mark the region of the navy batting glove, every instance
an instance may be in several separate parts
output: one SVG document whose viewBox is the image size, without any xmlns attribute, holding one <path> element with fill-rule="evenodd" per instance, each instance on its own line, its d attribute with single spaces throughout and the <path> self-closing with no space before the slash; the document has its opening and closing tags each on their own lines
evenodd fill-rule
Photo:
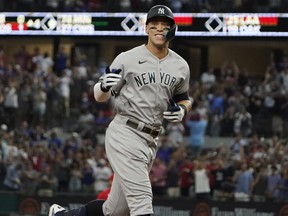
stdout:
<svg viewBox="0 0 288 216">
<path fill-rule="evenodd" d="M 113 86 L 117 85 L 117 83 L 121 80 L 122 76 L 119 73 L 123 70 L 119 69 L 112 69 L 111 72 L 109 67 L 107 67 L 105 71 L 106 73 L 103 75 L 102 80 L 100 87 L 103 92 L 108 92 L 111 88 Z"/>
<path fill-rule="evenodd" d="M 107 75 L 109 73 L 119 74 L 122 70 L 120 69 L 112 69 L 110 72 L 110 67 L 106 67 L 105 71 Z"/>
<path fill-rule="evenodd" d="M 172 99 L 169 99 L 169 102 L 168 111 L 173 112 L 181 110 L 180 109 L 179 105 Z"/>
</svg>

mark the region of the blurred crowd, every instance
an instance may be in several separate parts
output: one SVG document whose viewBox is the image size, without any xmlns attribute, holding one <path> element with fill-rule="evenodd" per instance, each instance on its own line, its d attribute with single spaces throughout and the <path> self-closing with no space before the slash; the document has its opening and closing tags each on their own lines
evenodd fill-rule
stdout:
<svg viewBox="0 0 288 216">
<path fill-rule="evenodd" d="M 181 124 L 164 122 L 162 134 L 159 139 L 159 150 L 150 176 L 155 196 L 195 196 L 201 198 L 208 198 L 265 201 L 288 201 L 288 147 L 287 143 L 288 115 L 288 59 L 285 55 L 276 59 L 271 53 L 271 60 L 263 72 L 264 76 L 256 77 L 245 68 L 240 68 L 236 61 L 230 60 L 223 62 L 220 68 L 207 67 L 197 80 L 191 80 L 191 97 L 194 101 L 192 110 Z M 23 44 L 13 56 L 6 56 L 4 48 L 0 49 L 0 178 L 2 189 L 46 196 L 51 196 L 58 192 L 98 193 L 109 187 L 109 180 L 113 174 L 105 153 L 103 138 L 107 126 L 113 117 L 113 98 L 106 104 L 96 103 L 93 96 L 93 86 L 108 65 L 102 61 L 96 66 L 88 65 L 84 54 L 78 53 L 72 63 L 68 53 L 62 46 L 54 57 L 36 46 L 31 54 Z M 218 137 L 233 137 L 233 143 L 215 143 L 215 148 L 205 148 L 205 136 Z"/>
<path fill-rule="evenodd" d="M 147 12 L 152 5 L 163 4 L 169 6 L 173 12 L 196 12 L 194 13 L 203 12 L 242 12 L 265 13 L 285 12 L 288 5 L 288 0 L 119 0 L 47 0 L 14 0 L 8 1 L 0 0 L 0 5 L 1 11 L 12 12 L 42 12 L 101 12 Z"/>
</svg>

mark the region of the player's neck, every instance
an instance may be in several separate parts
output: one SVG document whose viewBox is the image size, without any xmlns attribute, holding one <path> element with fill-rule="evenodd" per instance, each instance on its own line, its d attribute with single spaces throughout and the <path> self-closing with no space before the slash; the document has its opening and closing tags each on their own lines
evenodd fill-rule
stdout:
<svg viewBox="0 0 288 216">
<path fill-rule="evenodd" d="M 155 56 L 159 59 L 162 59 L 166 57 L 168 53 L 168 46 L 164 46 L 158 47 L 148 43 L 146 46 L 149 51 Z"/>
</svg>

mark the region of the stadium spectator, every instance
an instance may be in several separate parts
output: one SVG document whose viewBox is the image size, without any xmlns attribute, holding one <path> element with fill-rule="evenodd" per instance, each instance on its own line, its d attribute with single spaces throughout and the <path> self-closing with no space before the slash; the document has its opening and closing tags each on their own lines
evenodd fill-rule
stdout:
<svg viewBox="0 0 288 216">
<path fill-rule="evenodd" d="M 88 161 L 87 159 L 84 163 L 84 167 L 83 165 L 81 169 L 82 177 L 82 188 L 85 193 L 94 193 L 94 185 L 95 181 L 93 167 Z"/>
<path fill-rule="evenodd" d="M 282 178 L 281 179 L 281 180 L 278 186 L 279 194 L 279 200 L 283 202 L 288 202 L 288 169 L 287 164 L 283 169 L 281 173 Z"/>
<path fill-rule="evenodd" d="M 39 184 L 37 189 L 37 193 L 39 196 L 43 196 L 52 197 L 55 191 L 56 193 L 58 186 L 58 179 L 54 173 L 53 169 L 51 164 L 47 164 L 43 171 L 40 175 L 39 180 Z"/>
<path fill-rule="evenodd" d="M 29 76 L 25 76 L 23 79 L 23 81 L 20 85 L 19 92 L 19 99 L 18 101 L 21 108 L 19 113 L 19 117 L 23 120 L 31 122 L 31 115 L 32 117 L 31 109 L 33 101 L 32 102 L 33 94 L 32 83 L 30 78 Z"/>
<path fill-rule="evenodd" d="M 4 179 L 3 184 L 5 188 L 6 189 L 12 191 L 20 191 L 21 187 L 21 177 L 23 169 L 22 164 L 18 162 L 15 160 L 14 162 L 7 166 L 7 169 L 6 174 Z"/>
<path fill-rule="evenodd" d="M 221 66 L 221 80 L 223 80 L 225 82 L 230 84 L 231 85 L 235 85 L 237 82 L 238 76 L 240 72 L 240 70 L 238 64 L 233 60 L 229 61 L 225 61 Z"/>
<path fill-rule="evenodd" d="M 203 72 L 200 78 L 201 82 L 206 88 L 210 89 L 216 82 L 216 77 L 214 73 L 214 68 L 212 67 L 210 68 L 205 72 Z"/>
<path fill-rule="evenodd" d="M 67 72 L 67 70 L 63 70 L 60 75 L 59 80 L 58 78 L 57 83 L 58 88 L 57 90 L 60 97 L 60 106 L 62 114 L 64 114 L 62 118 L 63 118 L 62 121 L 70 116 L 70 88 L 72 84 L 72 80 L 70 76 Z"/>
<path fill-rule="evenodd" d="M 109 187 L 109 180 L 112 174 L 112 170 L 108 163 L 105 159 L 101 158 L 98 161 L 97 166 L 93 167 L 94 169 L 94 176 L 95 180 L 94 185 L 94 190 L 96 194 L 97 194 L 106 189 Z"/>
<path fill-rule="evenodd" d="M 163 136 L 159 142 L 159 147 L 157 153 L 157 157 L 158 157 L 163 161 L 167 164 L 166 165 L 168 164 L 170 159 L 171 155 L 176 148 L 170 144 L 170 142 L 167 136 Z"/>
<path fill-rule="evenodd" d="M 27 125 L 28 129 L 31 133 L 30 134 L 31 141 L 31 145 L 34 146 L 37 144 L 42 143 L 40 142 L 46 143 L 48 135 L 46 133 L 45 128 L 43 128 L 43 125 L 36 125 L 36 126 L 31 128 L 29 125 Z"/>
<path fill-rule="evenodd" d="M 59 51 L 56 53 L 55 58 L 55 63 L 54 65 L 56 74 L 58 75 L 56 76 L 61 76 L 62 72 L 68 67 L 68 56 L 64 47 L 65 46 L 60 46 Z"/>
<path fill-rule="evenodd" d="M 239 167 L 239 169 L 237 169 L 235 174 L 234 177 L 233 177 L 236 184 L 234 197 L 236 201 L 249 201 L 252 195 L 253 183 L 253 181 L 254 179 L 251 171 L 247 165 L 246 162 L 240 162 Z"/>
<path fill-rule="evenodd" d="M 51 165 L 55 176 L 57 176 L 58 180 L 58 185 L 57 191 L 62 192 L 67 192 L 69 187 L 70 171 L 70 163 L 65 156 L 61 150 L 60 148 L 59 151 L 57 151 L 53 158 L 53 161 Z"/>
<path fill-rule="evenodd" d="M 169 161 L 168 165 L 167 163 L 167 176 L 166 180 L 167 188 L 167 196 L 170 197 L 180 197 L 179 177 L 179 162 L 176 158 L 171 158 Z"/>
<path fill-rule="evenodd" d="M 237 161 L 241 161 L 245 160 L 245 146 L 247 146 L 247 139 L 243 137 L 242 133 L 237 133 L 234 138 L 232 145 L 230 146 L 231 152 L 231 157 L 232 159 Z"/>
<path fill-rule="evenodd" d="M 58 132 L 56 130 L 52 130 L 54 131 L 51 131 L 50 138 L 48 138 L 48 146 L 47 146 L 50 151 L 58 152 L 57 151 L 59 150 L 57 149 L 61 149 L 63 148 L 62 144 L 63 146 L 63 141 L 59 136 Z"/>
<path fill-rule="evenodd" d="M 2 45 L 0 45 L 0 64 L 1 70 L 4 65 L 5 65 L 7 60 L 6 57 L 5 51 Z"/>
<path fill-rule="evenodd" d="M 81 143 L 82 139 L 81 138 L 77 132 L 72 132 L 66 139 L 64 142 L 63 150 L 62 151 L 65 156 L 65 157 L 67 157 L 66 161 L 67 160 L 70 166 L 71 165 L 74 161 L 73 157 L 76 151 L 80 149 L 81 147 Z"/>
<path fill-rule="evenodd" d="M 38 180 L 41 174 L 34 169 L 33 170 L 32 162 L 28 160 L 26 161 L 25 162 L 25 167 L 23 168 L 23 172 L 21 176 L 21 192 L 26 195 L 35 195 L 38 187 Z"/>
<path fill-rule="evenodd" d="M 242 106 L 239 111 L 235 113 L 234 122 L 233 129 L 234 127 L 234 134 L 242 133 L 243 137 L 248 137 L 251 135 L 252 131 L 252 115 L 246 110 L 245 106 Z"/>
<path fill-rule="evenodd" d="M 180 193 L 182 197 L 186 197 L 190 196 L 190 190 L 194 183 L 193 180 L 193 175 L 194 165 L 192 161 L 186 156 L 186 157 L 182 159 L 181 163 L 179 166 L 179 171 Z"/>
<path fill-rule="evenodd" d="M 229 106 L 225 111 L 222 119 L 221 120 L 221 128 L 220 135 L 223 137 L 233 137 L 234 135 L 234 129 L 235 113 L 236 111 L 234 106 Z"/>
<path fill-rule="evenodd" d="M 121 0 L 120 3 L 119 1 L 120 11 L 125 12 L 130 12 L 131 10 L 131 1 L 129 0 Z"/>
<path fill-rule="evenodd" d="M 41 64 L 41 70 L 43 74 L 43 77 L 47 77 L 49 73 L 53 72 L 52 71 L 52 68 L 54 64 L 54 62 L 52 58 L 51 58 L 49 53 L 46 51 L 45 50 Z"/>
<path fill-rule="evenodd" d="M 30 57 L 28 63 L 28 71 L 32 73 L 34 75 L 35 72 L 37 68 L 37 64 L 41 61 L 42 57 L 42 54 L 40 52 L 40 48 L 37 46 L 36 45 L 33 49 L 33 51 L 30 55 Z M 41 77 L 41 74 L 40 75 Z"/>
<path fill-rule="evenodd" d="M 8 82 L 8 86 L 4 89 L 4 106 L 5 118 L 4 123 L 6 123 L 9 129 L 15 128 L 18 120 L 19 103 L 18 102 L 18 92 L 17 90 L 18 84 L 16 80 L 11 78 Z"/>
<path fill-rule="evenodd" d="M 108 111 L 108 112 L 104 110 L 99 110 L 97 114 L 96 115 L 95 120 L 96 132 L 102 134 L 104 134 L 108 125 L 110 122 L 112 118 L 112 116 L 113 114 Z"/>
<path fill-rule="evenodd" d="M 271 173 L 268 174 L 268 181 L 267 185 L 266 194 L 267 200 L 272 201 L 274 201 L 278 199 L 279 193 L 279 187 L 278 189 L 281 180 L 281 176 L 279 172 L 277 167 L 274 165 L 272 165 L 270 169 L 271 169 Z"/>
<path fill-rule="evenodd" d="M 260 167 L 256 167 L 253 174 L 254 176 L 253 189 L 252 193 L 253 197 L 253 201 L 257 201 L 256 202 L 262 201 L 262 202 L 266 200 L 266 190 L 268 181 L 268 177 L 267 168 L 265 165 L 261 165 Z"/>
<path fill-rule="evenodd" d="M 182 2 L 184 1 L 180 0 L 175 0 L 170 2 L 170 6 L 171 10 L 175 13 L 178 13 L 182 11 L 183 4 Z"/>
<path fill-rule="evenodd" d="M 203 147 L 204 149 L 205 141 L 206 130 L 208 123 L 207 116 L 205 115 L 202 116 L 202 115 L 196 112 L 192 114 L 191 115 L 191 116 L 187 118 L 186 123 L 186 124 L 190 131 L 189 132 L 189 138 L 188 144 L 187 146 L 192 157 L 197 157 L 201 154 Z"/>
<path fill-rule="evenodd" d="M 30 161 L 31 161 L 33 169 L 41 173 L 43 171 L 43 167 L 45 163 L 44 150 L 43 146 L 40 144 L 38 144 L 33 147 L 35 148 L 31 148 L 28 156 Z"/>
<path fill-rule="evenodd" d="M 47 98 L 47 94 L 45 90 L 44 90 L 42 86 L 35 86 L 36 89 L 35 90 L 33 93 L 32 99 L 33 109 L 33 125 L 38 125 L 42 123 L 43 124 L 45 119 L 45 115 L 47 110 L 46 104 Z"/>
<path fill-rule="evenodd" d="M 224 163 L 223 159 L 220 158 L 215 161 L 215 166 L 213 170 L 211 170 L 210 174 L 214 180 L 214 186 L 215 187 L 211 188 L 213 192 L 212 194 L 214 199 L 219 199 L 224 196 L 223 184 L 226 180 L 226 174 L 225 170 Z"/>
<path fill-rule="evenodd" d="M 166 132 L 168 137 L 169 143 L 169 145 L 173 147 L 177 147 L 182 144 L 184 140 L 184 136 L 185 130 L 184 126 L 182 122 L 169 122 L 166 127 Z"/>
<path fill-rule="evenodd" d="M 25 45 L 21 45 L 18 50 L 14 55 L 15 64 L 20 65 L 21 69 L 25 71 L 28 70 L 28 64 L 30 56 L 29 52 L 27 50 Z"/>
<path fill-rule="evenodd" d="M 109 178 L 108 187 L 103 190 L 97 194 L 96 199 L 105 200 L 107 199 L 111 190 L 111 187 L 114 176 L 114 174 L 112 174 Z"/>
<path fill-rule="evenodd" d="M 194 162 L 194 173 L 195 189 L 195 193 L 196 199 L 201 200 L 205 200 L 210 199 L 210 194 L 211 190 L 209 180 L 209 172 L 206 166 L 206 161 L 202 161 L 201 159 L 199 160 Z"/>
<path fill-rule="evenodd" d="M 75 130 L 76 131 L 82 136 L 84 136 L 88 133 L 96 126 L 95 123 L 95 117 L 94 115 L 89 108 L 90 107 L 81 107 L 83 108 L 79 111 L 81 112 L 78 117 L 77 122 L 77 124 Z"/>
<path fill-rule="evenodd" d="M 81 192 L 82 187 L 82 183 L 81 178 L 82 180 L 82 176 L 83 178 L 80 166 L 81 167 L 79 163 L 75 162 L 73 162 L 73 164 L 71 166 L 71 171 L 69 181 L 69 185 L 68 187 L 70 192 Z"/>
<path fill-rule="evenodd" d="M 166 195 L 167 185 L 166 179 L 167 177 L 167 166 L 163 160 L 156 156 L 155 160 L 152 166 L 149 176 L 150 177 L 153 194 L 155 196 L 162 196 Z"/>
<path fill-rule="evenodd" d="M 3 88 L 3 86 L 0 81 L 0 119 L 4 119 L 4 112 L 5 114 L 4 109 L 4 102 L 5 98 Z"/>
<path fill-rule="evenodd" d="M 58 92 L 58 84 L 57 80 L 58 80 L 57 76 L 54 74 L 50 74 L 47 78 L 46 86 L 47 98 L 47 104 L 46 102 L 47 109 L 46 116 L 46 120 L 45 122 L 48 128 L 52 128 L 55 127 L 60 126 L 60 121 L 62 114 L 61 108 L 60 105 L 60 96 Z"/>
<path fill-rule="evenodd" d="M 46 2 L 46 10 L 50 12 L 57 12 L 60 5 L 59 6 L 59 1 L 57 0 L 50 0 Z"/>
<path fill-rule="evenodd" d="M 43 67 L 45 65 L 44 60 L 44 55 L 40 52 L 40 48 L 38 47 L 36 47 L 35 50 L 35 52 L 32 58 L 33 68 L 33 70 L 32 71 L 35 77 L 43 77 L 48 75 L 44 73 L 46 72 L 43 70 L 47 69 Z"/>
<path fill-rule="evenodd" d="M 209 122 L 208 129 L 209 135 L 214 136 L 219 136 L 221 133 L 221 122 L 223 117 L 224 111 L 224 94 L 221 86 L 215 86 L 215 90 L 213 90 L 213 93 L 208 95 L 209 101 L 209 105 L 208 118 Z"/>
</svg>

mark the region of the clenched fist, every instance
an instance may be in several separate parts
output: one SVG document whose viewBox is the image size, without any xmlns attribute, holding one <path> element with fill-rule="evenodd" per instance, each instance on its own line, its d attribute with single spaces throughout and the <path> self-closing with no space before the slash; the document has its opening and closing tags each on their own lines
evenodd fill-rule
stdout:
<svg viewBox="0 0 288 216">
<path fill-rule="evenodd" d="M 122 76 L 122 75 L 118 74 L 123 70 L 119 69 L 112 69 L 112 71 L 111 72 L 109 67 L 106 68 L 106 73 L 103 75 L 101 83 L 101 90 L 104 92 L 108 92 L 111 88 L 113 86 L 117 85 L 117 83 L 121 80 Z"/>
<path fill-rule="evenodd" d="M 168 111 L 163 112 L 163 118 L 170 122 L 178 122 L 182 121 L 183 118 L 185 114 L 185 110 L 171 99 L 168 101 L 170 102 L 169 106 Z"/>
</svg>

